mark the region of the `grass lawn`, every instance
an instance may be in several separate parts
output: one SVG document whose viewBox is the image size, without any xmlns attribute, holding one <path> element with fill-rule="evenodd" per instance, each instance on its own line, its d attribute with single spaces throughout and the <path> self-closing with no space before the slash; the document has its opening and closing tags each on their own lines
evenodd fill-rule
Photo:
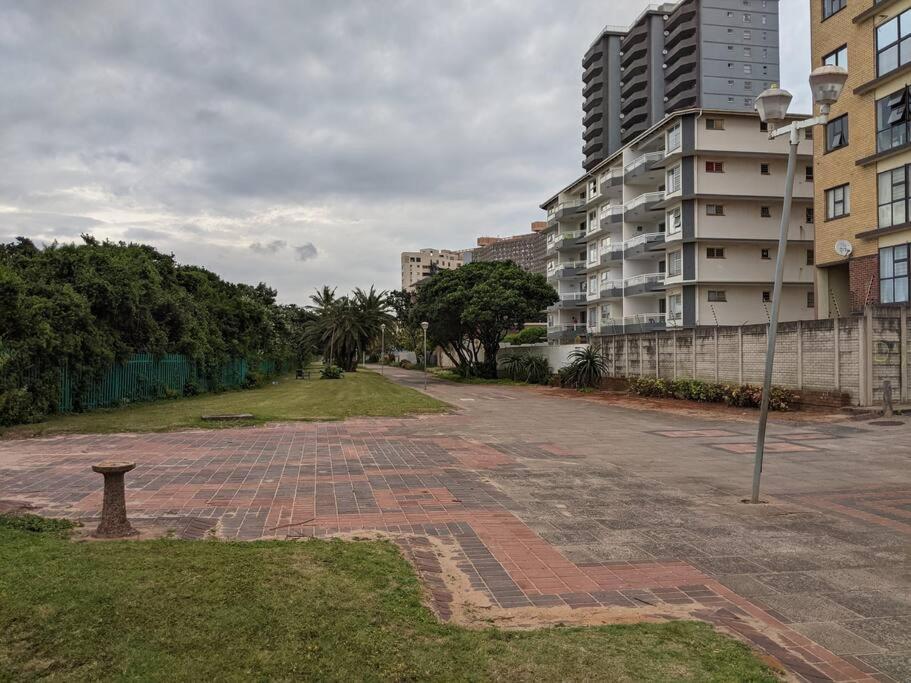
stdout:
<svg viewBox="0 0 911 683">
<path fill-rule="evenodd" d="M 0 680 L 151 680 L 172 681 L 323 680 L 354 681 L 451 680 L 778 681 L 743 645 L 695 622 L 523 631 L 473 630 L 442 624 L 421 604 L 419 584 L 409 565 L 390 543 L 329 541 L 232 543 L 215 541 L 71 542 L 60 534 L 10 529 L 9 517 L 0 516 Z"/>
<path fill-rule="evenodd" d="M 44 422 L 7 428 L 2 434 L 5 438 L 17 438 L 68 433 L 94 433 L 164 431 L 186 428 L 237 426 L 241 424 L 260 424 L 265 422 L 324 419 L 340 419 L 357 416 L 401 416 L 411 414 L 444 412 L 449 406 L 419 392 L 396 384 L 371 371 L 362 370 L 355 373 L 345 373 L 342 380 L 320 380 L 316 371 L 311 380 L 297 380 L 290 376 L 285 376 L 261 388 L 142 403 L 122 408 L 98 410 L 80 414 L 54 416 Z M 250 413 L 255 418 L 241 422 L 203 422 L 200 417 L 205 414 L 233 414 Z"/>
<path fill-rule="evenodd" d="M 520 382 L 506 378 L 489 379 L 474 377 L 465 377 L 452 370 L 446 369 L 432 369 L 430 371 L 433 376 L 437 378 L 457 383 L 471 384 L 511 385 L 516 386 L 520 385 L 527 386 L 526 382 Z"/>
</svg>

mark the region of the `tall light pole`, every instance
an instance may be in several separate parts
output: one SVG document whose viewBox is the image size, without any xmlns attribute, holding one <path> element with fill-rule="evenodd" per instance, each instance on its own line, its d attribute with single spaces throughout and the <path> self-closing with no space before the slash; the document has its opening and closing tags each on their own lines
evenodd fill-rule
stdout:
<svg viewBox="0 0 911 683">
<path fill-rule="evenodd" d="M 424 382 L 424 388 L 426 391 L 427 385 L 427 330 L 429 326 L 429 323 L 425 321 L 420 323 L 423 330 L 423 360 Z"/>
<path fill-rule="evenodd" d="M 840 95 L 848 76 L 845 68 L 834 66 L 824 66 L 813 70 L 809 79 L 815 104 L 819 105 L 820 114 L 815 117 L 785 125 L 787 110 L 793 96 L 788 92 L 774 87 L 764 91 L 756 98 L 755 107 L 762 121 L 770 124 L 769 140 L 788 135 L 789 151 L 786 181 L 773 289 L 772 308 L 770 318 L 762 397 L 756 447 L 752 488 L 751 503 L 759 504 L 760 484 L 764 453 L 777 332 L 781 300 L 784 263 L 788 237 L 799 136 L 799 131 L 828 123 L 831 105 L 835 103 Z"/>
<path fill-rule="evenodd" d="M 385 322 L 380 325 L 381 329 L 381 374 L 384 374 L 385 360 L 385 348 L 384 339 L 386 327 Z"/>
</svg>

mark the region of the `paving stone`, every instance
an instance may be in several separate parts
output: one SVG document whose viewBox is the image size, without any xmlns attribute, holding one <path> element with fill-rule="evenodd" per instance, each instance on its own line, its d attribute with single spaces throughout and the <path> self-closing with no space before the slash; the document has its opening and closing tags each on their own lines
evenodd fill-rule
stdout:
<svg viewBox="0 0 911 683">
<path fill-rule="evenodd" d="M 911 652 L 911 617 L 884 617 L 882 618 L 855 620 L 844 620 L 840 624 L 852 632 L 887 650 L 896 650 L 902 652 Z"/>
<path fill-rule="evenodd" d="M 911 681 L 911 654 L 896 654 L 894 655 L 882 654 L 876 655 L 866 655 L 858 658 L 864 662 L 871 666 L 878 671 L 885 673 L 896 681 Z"/>
<path fill-rule="evenodd" d="M 760 602 L 783 614 L 794 622 L 847 621 L 859 615 L 822 596 L 793 594 L 785 595 L 763 595 Z"/>
<path fill-rule="evenodd" d="M 797 572 L 782 572 L 776 573 L 754 575 L 756 580 L 772 588 L 779 593 L 822 593 L 832 591 L 833 587 L 822 579 L 808 574 Z"/>
<path fill-rule="evenodd" d="M 793 624 L 794 629 L 826 648 L 837 654 L 861 655 L 863 654 L 880 653 L 884 649 L 860 637 L 839 624 L 830 622 L 818 623 L 801 623 Z"/>
</svg>

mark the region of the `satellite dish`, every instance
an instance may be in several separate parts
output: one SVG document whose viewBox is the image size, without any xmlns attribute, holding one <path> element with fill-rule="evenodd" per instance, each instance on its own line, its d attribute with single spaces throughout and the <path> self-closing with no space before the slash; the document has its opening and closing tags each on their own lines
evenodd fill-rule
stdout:
<svg viewBox="0 0 911 683">
<path fill-rule="evenodd" d="M 834 247 L 836 254 L 842 257 L 847 257 L 851 254 L 853 250 L 853 246 L 848 240 L 841 239 L 836 242 Z"/>
</svg>

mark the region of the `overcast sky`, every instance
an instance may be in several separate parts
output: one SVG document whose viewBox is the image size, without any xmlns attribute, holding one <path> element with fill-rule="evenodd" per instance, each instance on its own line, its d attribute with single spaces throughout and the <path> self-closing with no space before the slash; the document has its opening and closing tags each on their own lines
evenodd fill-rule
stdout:
<svg viewBox="0 0 911 683">
<path fill-rule="evenodd" d="M 232 280 L 276 286 L 283 301 L 300 303 L 319 285 L 399 287 L 399 251 L 427 247 L 466 248 L 479 236 L 524 233 L 541 215 L 538 204 L 581 173 L 581 56 L 603 24 L 627 24 L 647 3 L 628 0 L 336 0 L 242 1 L 3 0 L 0 8 L 0 241 L 22 234 L 38 241 L 70 241 L 87 231 L 99 238 L 145 242 L 175 254 L 179 261 L 203 265 Z M 782 0 L 782 85 L 799 95 L 794 110 L 809 111 L 805 82 L 809 67 L 809 20 L 806 0 Z"/>
</svg>

